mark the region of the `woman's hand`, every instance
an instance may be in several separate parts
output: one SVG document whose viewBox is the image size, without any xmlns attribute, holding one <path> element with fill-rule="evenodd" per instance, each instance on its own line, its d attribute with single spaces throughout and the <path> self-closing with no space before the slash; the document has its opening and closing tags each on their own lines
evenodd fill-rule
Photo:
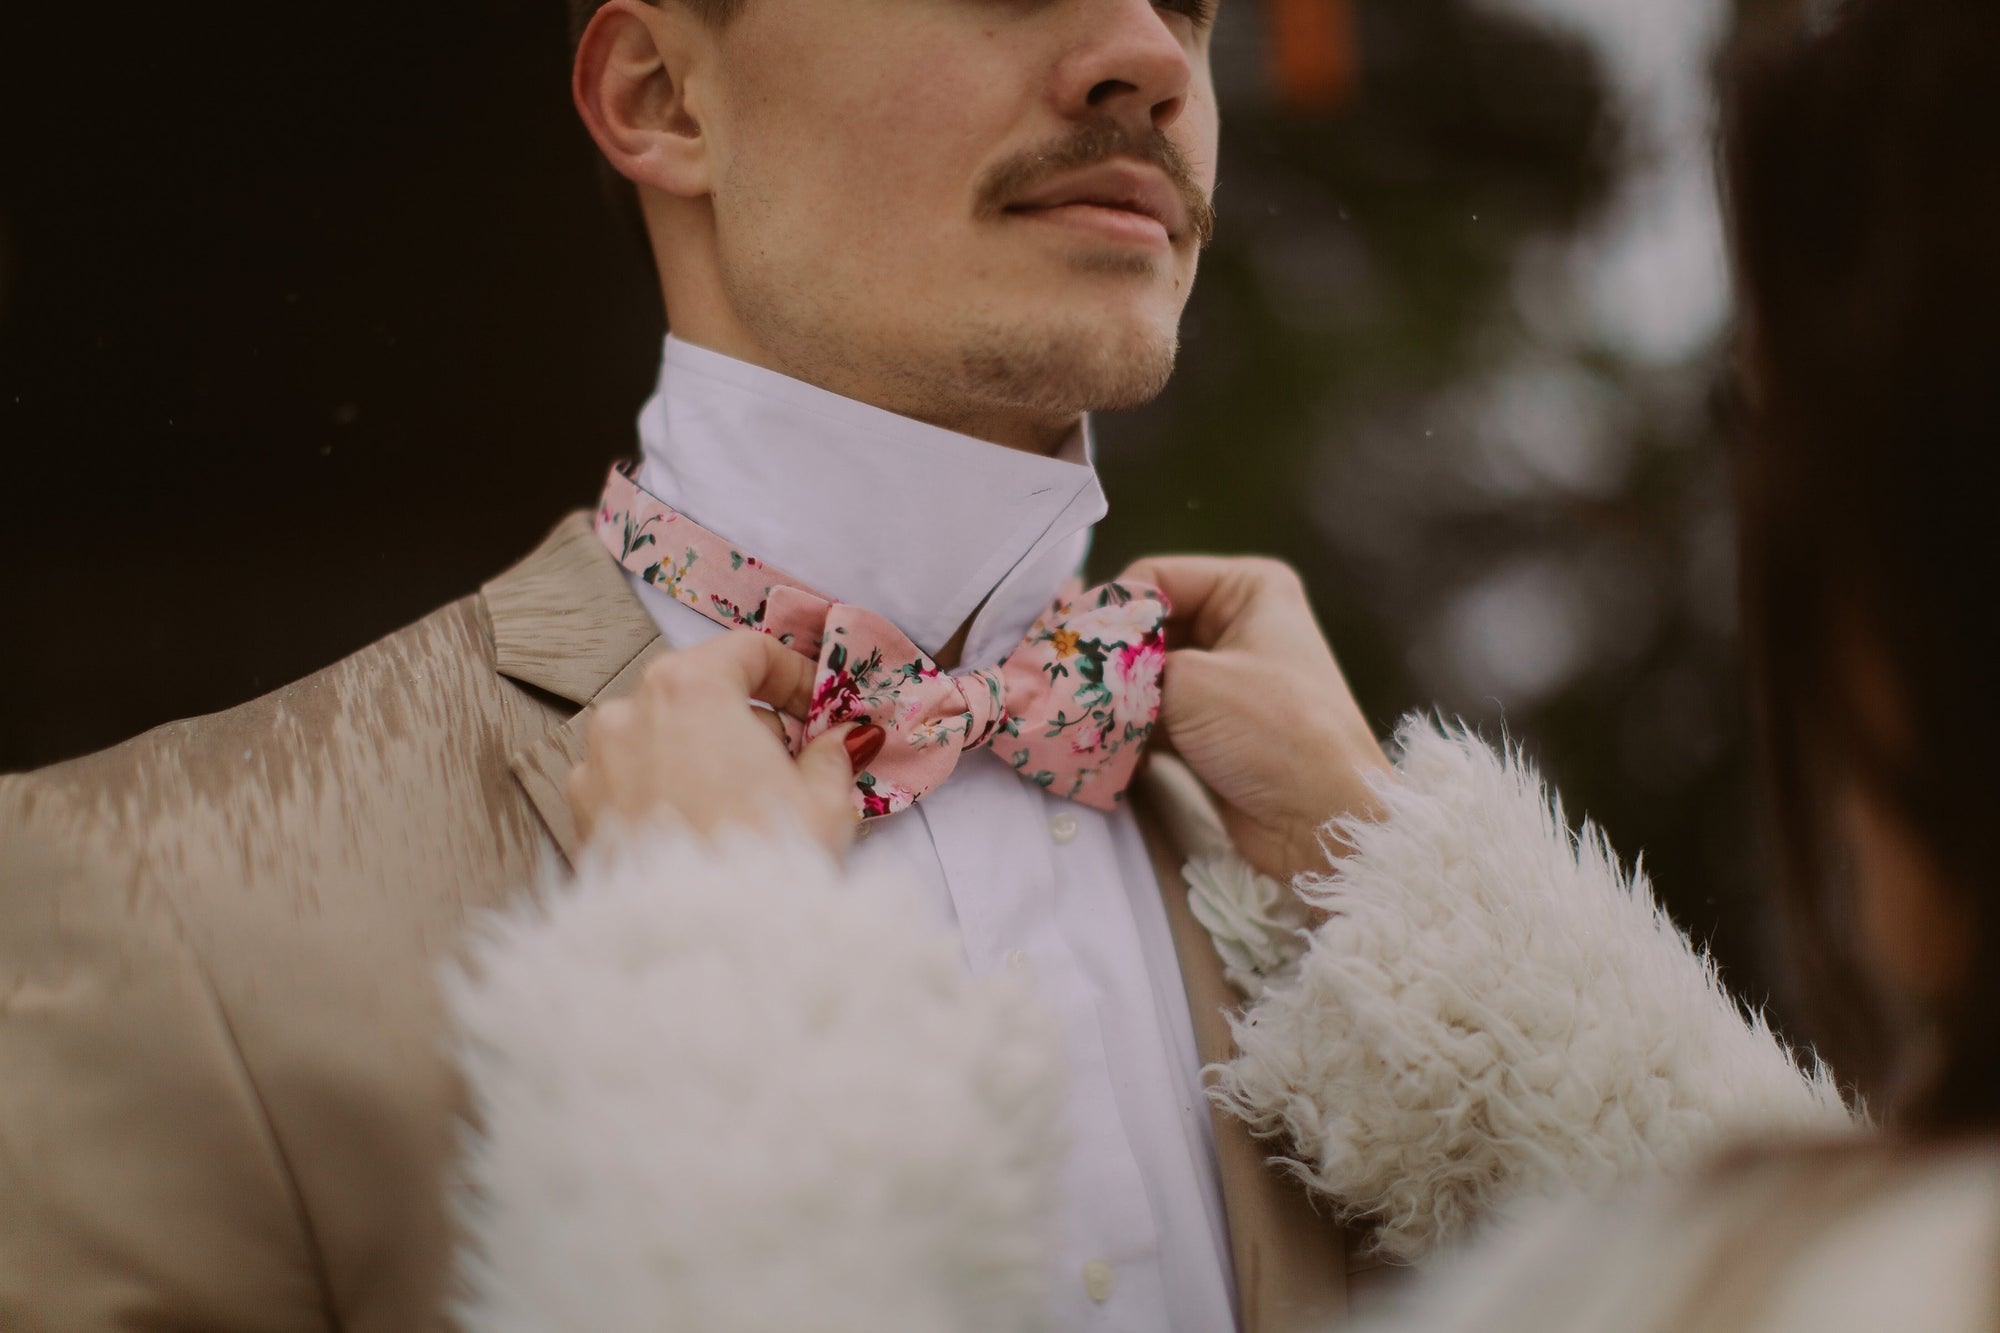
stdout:
<svg viewBox="0 0 2000 1333">
<path fill-rule="evenodd" d="M 838 858 L 851 843 L 856 819 L 852 786 L 855 772 L 873 758 L 887 737 L 878 726 L 837 728 L 817 738 L 795 759 L 788 753 L 777 717 L 750 705 L 753 699 L 803 719 L 813 690 L 815 663 L 761 633 L 738 631 L 718 637 L 690 650 L 667 654 L 649 666 L 636 692 L 598 707 L 588 727 L 589 755 L 571 774 L 566 792 L 580 831 L 587 840 L 606 823 L 640 824 L 668 813 L 706 837 L 729 825 L 770 828 L 787 819 L 796 821 Z"/>
<path fill-rule="evenodd" d="M 1393 770 L 1355 701 L 1313 615 L 1297 573 L 1278 561 L 1246 558 L 1162 557 L 1138 561 L 1122 577 L 1159 586 L 1173 603 L 1160 723 L 1167 742 L 1219 798 L 1226 827 L 1241 854 L 1256 868 L 1287 883 L 1300 872 L 1325 868 L 1317 830 L 1333 816 L 1377 814 L 1369 777 Z"/>
</svg>

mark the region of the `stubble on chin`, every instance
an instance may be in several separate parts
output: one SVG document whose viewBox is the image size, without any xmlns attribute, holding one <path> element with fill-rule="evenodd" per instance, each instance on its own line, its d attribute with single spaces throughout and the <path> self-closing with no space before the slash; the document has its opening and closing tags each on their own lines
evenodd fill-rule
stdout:
<svg viewBox="0 0 2000 1333">
<path fill-rule="evenodd" d="M 1088 412 L 1127 410 L 1148 403 L 1166 387 L 1179 354 L 1176 330 L 1144 322 L 1121 323 L 1072 311 L 1055 317 L 934 310 L 924 303 L 871 325 L 855 318 L 872 302 L 838 296 L 824 283 L 778 281 L 773 274 L 733 272 L 725 275 L 733 306 L 758 343 L 784 372 L 836 392 L 912 418 L 974 433 L 997 418 L 1029 417 L 1047 424 L 1068 423 Z M 1119 273 L 1152 274 L 1156 263 L 1149 257 L 1107 256 L 1101 261 Z"/>
<path fill-rule="evenodd" d="M 1064 329 L 987 328 L 970 330 L 960 349 L 960 370 L 968 398 L 1056 420 L 1070 419 L 1089 412 L 1128 410 L 1148 403 L 1164 390 L 1175 366 L 1179 341 L 1170 333 L 1129 330 L 1115 333 L 1093 326 Z"/>
</svg>

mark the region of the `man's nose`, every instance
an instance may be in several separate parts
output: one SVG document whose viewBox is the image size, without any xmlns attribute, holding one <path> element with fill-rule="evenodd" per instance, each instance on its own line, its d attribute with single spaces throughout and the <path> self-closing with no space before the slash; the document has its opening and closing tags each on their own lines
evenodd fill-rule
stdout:
<svg viewBox="0 0 2000 1333">
<path fill-rule="evenodd" d="M 1194 72 L 1181 35 L 1153 0 L 1074 0 L 1076 40 L 1059 67 L 1057 90 L 1061 113 L 1072 119 L 1113 116 L 1135 132 L 1165 129 L 1180 116 L 1188 97 Z"/>
</svg>

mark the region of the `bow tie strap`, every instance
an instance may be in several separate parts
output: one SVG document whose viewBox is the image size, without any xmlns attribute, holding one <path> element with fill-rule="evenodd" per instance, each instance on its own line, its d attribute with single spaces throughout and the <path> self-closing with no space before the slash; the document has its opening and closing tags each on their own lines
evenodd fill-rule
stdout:
<svg viewBox="0 0 2000 1333">
<path fill-rule="evenodd" d="M 1025 778 L 1055 794 L 1103 811 L 1121 804 L 1157 720 L 1166 652 L 1165 623 L 1171 607 L 1163 591 L 1150 585 L 1113 582 L 1060 598 L 1029 632 L 1022 646 L 1003 662 L 1007 720 L 988 744 Z"/>
<path fill-rule="evenodd" d="M 1022 646 L 997 666 L 949 675 L 888 620 L 861 607 L 836 602 L 738 550 L 642 489 L 621 469 L 614 469 L 597 517 L 597 535 L 626 569 L 720 624 L 769 633 L 817 663 L 812 702 L 804 724 L 784 718 L 794 751 L 831 728 L 851 722 L 882 726 L 889 738 L 869 770 L 856 777 L 856 805 L 863 818 L 904 810 L 951 775 L 965 750 L 990 747 L 1031 783 L 1097 809 L 1115 809 L 1136 769 L 1158 713 L 1167 601 L 1156 587 L 1112 583 L 1061 598 L 1033 627 Z"/>
<path fill-rule="evenodd" d="M 778 584 L 770 588 L 763 602 L 758 627 L 804 656 L 818 659 L 826 630 L 828 615 L 835 605 L 830 600 L 804 588 Z"/>
</svg>

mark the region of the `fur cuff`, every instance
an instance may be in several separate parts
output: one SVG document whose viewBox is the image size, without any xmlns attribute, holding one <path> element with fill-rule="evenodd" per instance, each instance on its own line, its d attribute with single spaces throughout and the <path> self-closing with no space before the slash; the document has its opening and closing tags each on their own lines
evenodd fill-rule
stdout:
<svg viewBox="0 0 2000 1333">
<path fill-rule="evenodd" d="M 1264 1135 L 1289 1137 L 1303 1159 L 1288 1164 L 1349 1216 L 1373 1222 L 1384 1255 L 1411 1260 L 1502 1204 L 1522 1196 L 1602 1187 L 1628 1175 L 1682 1167 L 1722 1139 L 1739 1134 L 1846 1126 L 1849 1115 L 1823 1066 L 1805 1077 L 1759 1016 L 1747 1017 L 1723 989 L 1712 966 L 1657 908 L 1643 874 L 1624 874 L 1596 828 L 1571 836 L 1560 805 L 1518 753 L 1496 754 L 1471 735 L 1412 718 L 1398 732 L 1400 781 L 1384 784 L 1385 820 L 1329 826 L 1352 850 L 1326 877 L 1301 879 L 1300 894 L 1333 915 L 1317 929 L 1294 982 L 1272 988 L 1235 1024 L 1240 1057 L 1219 1070 L 1215 1098 Z"/>
<path fill-rule="evenodd" d="M 486 920 L 445 986 L 479 1130 L 469 1134 L 459 1209 L 464 1229 L 459 1320 L 472 1333 L 840 1330 L 1037 1330 L 1046 1318 L 1046 1237 L 1063 1153 L 1059 1035 L 1020 985 L 966 977 L 957 949 L 903 886 L 854 883 L 804 838 L 737 835 L 716 847 L 685 834 L 655 830 L 585 856 L 575 883 L 551 885 L 539 900 Z"/>
<path fill-rule="evenodd" d="M 1285 885 L 1257 871 L 1232 850 L 1190 858 L 1183 868 L 1191 911 L 1210 936 L 1224 963 L 1225 979 L 1243 996 L 1259 999 L 1268 987 L 1291 982 L 1310 941 L 1305 903 Z"/>
</svg>

